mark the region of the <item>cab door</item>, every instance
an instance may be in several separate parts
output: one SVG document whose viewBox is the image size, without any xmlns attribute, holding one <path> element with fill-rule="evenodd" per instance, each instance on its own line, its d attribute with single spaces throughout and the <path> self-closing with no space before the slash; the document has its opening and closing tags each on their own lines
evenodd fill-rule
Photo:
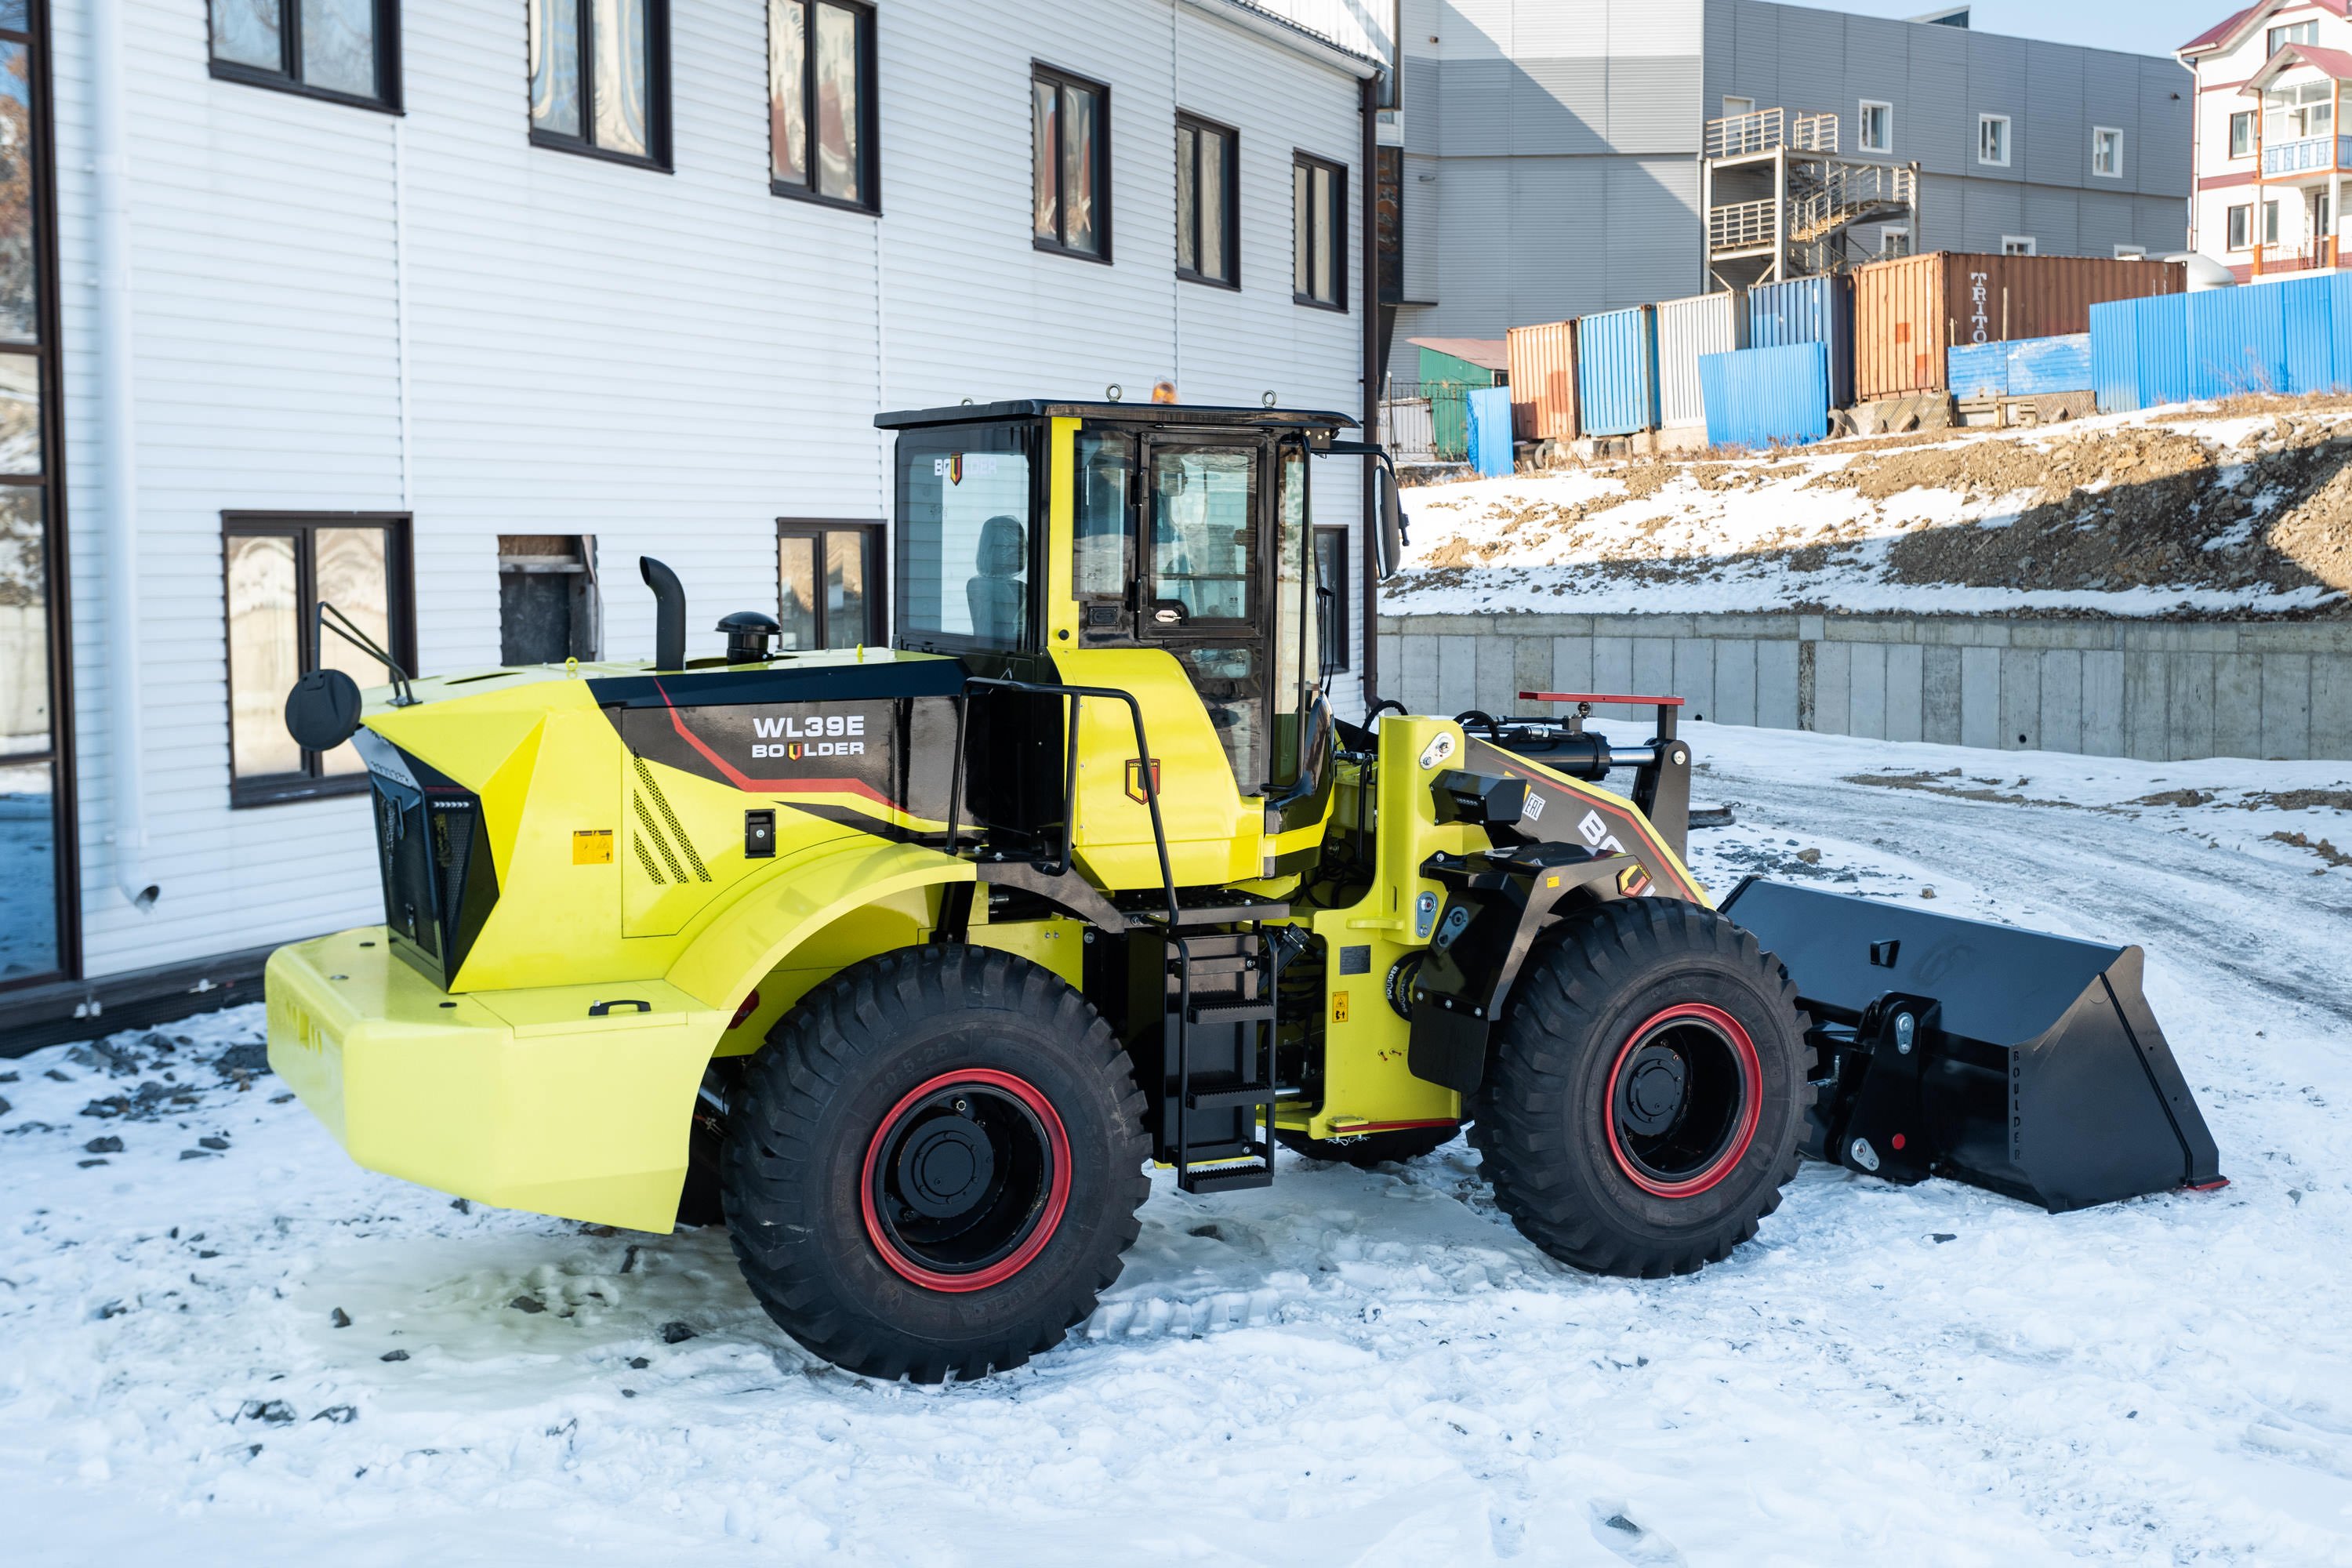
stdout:
<svg viewBox="0 0 2352 1568">
<path fill-rule="evenodd" d="M 1138 616 L 1138 638 L 1175 657 L 1204 709 L 1228 763 L 1237 795 L 1262 795 L 1273 764 L 1270 696 L 1273 679 L 1268 633 L 1273 531 L 1269 443 L 1263 441 L 1205 442 L 1161 440 L 1145 442 Z"/>
</svg>

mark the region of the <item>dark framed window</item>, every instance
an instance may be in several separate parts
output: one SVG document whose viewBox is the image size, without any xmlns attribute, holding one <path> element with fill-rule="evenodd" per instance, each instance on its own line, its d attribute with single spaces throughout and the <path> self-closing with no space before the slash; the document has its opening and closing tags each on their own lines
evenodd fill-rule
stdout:
<svg viewBox="0 0 2352 1568">
<path fill-rule="evenodd" d="M 1239 215 L 1237 132 L 1233 129 L 1181 113 L 1176 122 L 1178 275 L 1192 280 L 1232 288 L 1239 288 Z"/>
<path fill-rule="evenodd" d="M 209 0 L 210 69 L 214 77 L 395 112 L 400 110 L 398 0 Z"/>
<path fill-rule="evenodd" d="M 320 667 L 342 669 L 363 689 L 384 686 L 391 679 L 380 663 L 344 639 L 318 630 L 319 605 L 330 603 L 412 672 L 415 669 L 407 518 L 386 514 L 224 513 L 223 536 L 233 807 L 363 790 L 365 769 L 349 743 L 325 754 L 302 751 L 285 730 L 282 711 L 288 692 L 302 675 Z"/>
<path fill-rule="evenodd" d="M 1315 578 L 1318 613 L 1319 665 L 1325 672 L 1349 668 L 1349 532 L 1344 527 L 1317 527 L 1313 533 Z"/>
<path fill-rule="evenodd" d="M 593 536 L 555 535 L 499 535 L 499 544 L 501 663 L 509 666 L 562 663 L 571 658 L 593 661 L 601 656 L 602 620 Z"/>
<path fill-rule="evenodd" d="M 1345 248 L 1347 202 L 1347 172 L 1344 166 L 1298 152 L 1294 157 L 1294 298 L 1297 303 L 1340 310 L 1347 310 Z"/>
<path fill-rule="evenodd" d="M 44 8 L 0 4 L 0 991 L 74 974 L 79 965 L 67 558 L 58 456 L 63 450 L 56 361 L 56 223 Z"/>
<path fill-rule="evenodd" d="M 860 0 L 768 0 L 772 188 L 773 192 L 872 212 L 879 210 L 877 97 L 874 10 Z"/>
<path fill-rule="evenodd" d="M 530 139 L 533 143 L 667 171 L 670 168 L 667 0 L 528 0 Z"/>
<path fill-rule="evenodd" d="M 1109 88 L 1042 65 L 1034 65 L 1032 87 L 1034 244 L 1039 248 L 1105 262 L 1111 260 Z"/>
<path fill-rule="evenodd" d="M 835 521 L 778 520 L 779 651 L 790 652 L 887 645 L 884 612 L 882 543 L 884 531 L 878 523 Z"/>
</svg>

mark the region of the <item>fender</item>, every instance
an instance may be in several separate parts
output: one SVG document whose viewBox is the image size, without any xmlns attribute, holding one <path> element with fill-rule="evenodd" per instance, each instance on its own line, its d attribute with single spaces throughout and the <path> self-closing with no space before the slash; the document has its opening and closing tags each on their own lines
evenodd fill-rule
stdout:
<svg viewBox="0 0 2352 1568">
<path fill-rule="evenodd" d="M 918 845 L 861 837 L 822 843 L 785 861 L 688 934 L 688 947 L 667 973 L 669 984 L 709 1006 L 730 1012 L 800 945 L 845 914 L 908 890 L 973 882 L 974 864 Z"/>
</svg>

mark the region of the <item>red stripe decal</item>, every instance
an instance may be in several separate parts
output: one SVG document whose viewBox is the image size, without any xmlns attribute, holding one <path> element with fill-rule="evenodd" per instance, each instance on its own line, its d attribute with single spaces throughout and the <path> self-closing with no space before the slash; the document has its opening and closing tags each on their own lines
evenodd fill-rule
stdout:
<svg viewBox="0 0 2352 1568">
<path fill-rule="evenodd" d="M 661 692 L 677 732 L 740 790 L 759 793 L 789 792 L 850 795 L 861 797 L 890 810 L 899 809 L 898 804 L 862 782 L 849 779 L 754 779 L 722 758 L 684 723 L 682 715 L 656 679 L 656 689 Z"/>
</svg>

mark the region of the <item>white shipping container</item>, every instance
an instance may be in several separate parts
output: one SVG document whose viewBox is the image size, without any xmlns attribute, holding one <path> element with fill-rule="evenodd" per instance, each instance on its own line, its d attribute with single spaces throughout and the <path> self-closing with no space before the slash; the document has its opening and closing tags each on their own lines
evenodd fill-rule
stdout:
<svg viewBox="0 0 2352 1568">
<path fill-rule="evenodd" d="M 1699 362 L 1703 355 L 1738 351 L 1748 347 L 1744 291 L 1731 289 L 1658 304 L 1658 345 L 1662 427 L 1669 429 L 1706 424 L 1706 416 L 1700 384 Z"/>
</svg>

